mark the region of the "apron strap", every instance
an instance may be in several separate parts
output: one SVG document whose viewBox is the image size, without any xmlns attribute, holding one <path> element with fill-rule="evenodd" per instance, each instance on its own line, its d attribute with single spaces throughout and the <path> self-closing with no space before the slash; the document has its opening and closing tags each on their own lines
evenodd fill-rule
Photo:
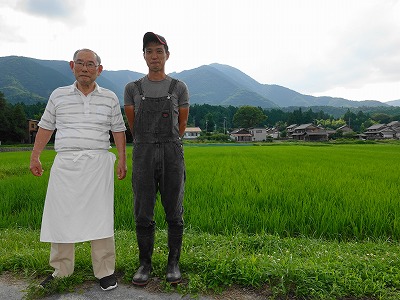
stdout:
<svg viewBox="0 0 400 300">
<path fill-rule="evenodd" d="M 84 151 L 74 152 L 73 151 L 73 155 L 76 156 L 73 160 L 74 163 L 78 161 L 82 156 L 87 155 L 90 159 L 91 157 L 91 159 L 95 157 L 95 155 L 93 155 L 93 153 L 89 150 L 82 150 Z"/>
</svg>

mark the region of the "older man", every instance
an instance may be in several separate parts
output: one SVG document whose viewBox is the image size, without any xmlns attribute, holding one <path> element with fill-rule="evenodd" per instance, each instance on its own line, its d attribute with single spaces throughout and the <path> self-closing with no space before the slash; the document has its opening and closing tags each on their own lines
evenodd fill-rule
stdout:
<svg viewBox="0 0 400 300">
<path fill-rule="evenodd" d="M 74 244 L 78 242 L 91 241 L 93 271 L 103 290 L 110 290 L 118 286 L 115 274 L 114 215 L 114 172 L 115 154 L 109 152 L 110 144 L 109 130 L 112 133 L 118 153 L 117 175 L 120 180 L 126 177 L 125 128 L 117 95 L 111 91 L 100 87 L 95 81 L 102 71 L 101 59 L 94 51 L 87 49 L 76 50 L 70 65 L 76 80 L 72 85 L 58 88 L 51 94 L 45 111 L 39 123 L 39 128 L 31 156 L 30 169 L 33 175 L 41 176 L 43 171 L 39 156 L 56 129 L 54 149 L 57 153 L 51 169 L 43 215 L 40 240 L 51 243 L 50 264 L 55 270 L 40 285 L 44 287 L 55 278 L 69 276 L 74 272 Z"/>
</svg>

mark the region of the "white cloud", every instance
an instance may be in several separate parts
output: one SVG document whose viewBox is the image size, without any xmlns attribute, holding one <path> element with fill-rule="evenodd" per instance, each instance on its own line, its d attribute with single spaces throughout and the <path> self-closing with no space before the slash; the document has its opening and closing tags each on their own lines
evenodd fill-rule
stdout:
<svg viewBox="0 0 400 300">
<path fill-rule="evenodd" d="M 333 43 L 324 50 L 323 54 L 316 57 L 311 61 L 310 68 L 304 68 L 303 77 L 296 78 L 290 84 L 295 88 L 312 93 L 318 93 L 334 89 L 339 90 L 349 89 L 350 94 L 354 94 L 351 90 L 364 88 L 371 83 L 376 88 L 378 83 L 392 82 L 394 84 L 400 81 L 400 74 L 398 70 L 400 63 L 399 49 L 400 45 L 400 29 L 397 17 L 400 12 L 400 7 L 398 3 L 375 3 L 360 9 L 358 14 L 354 14 L 345 26 L 330 32 Z"/>
</svg>

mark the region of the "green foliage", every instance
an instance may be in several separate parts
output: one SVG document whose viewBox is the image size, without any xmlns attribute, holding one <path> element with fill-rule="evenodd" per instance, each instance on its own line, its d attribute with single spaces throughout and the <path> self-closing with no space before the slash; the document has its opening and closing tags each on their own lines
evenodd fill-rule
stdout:
<svg viewBox="0 0 400 300">
<path fill-rule="evenodd" d="M 382 124 L 386 124 L 391 122 L 391 116 L 385 113 L 374 113 L 373 115 L 372 113 L 371 119 L 377 122 Z"/>
<path fill-rule="evenodd" d="M 189 116 L 188 122 L 189 126 L 196 127 L 200 127 L 204 131 L 206 131 L 206 127 L 211 131 L 215 129 L 215 124 L 218 131 L 223 131 L 223 129 L 228 130 L 228 128 L 232 128 L 232 122 L 233 116 L 236 112 L 238 108 L 231 106 L 226 107 L 220 106 L 214 106 L 206 104 L 201 105 L 195 104 L 190 107 Z M 206 125 L 206 122 L 211 121 L 214 123 Z"/>
<path fill-rule="evenodd" d="M 218 133 L 214 134 L 203 134 L 199 137 L 197 139 L 198 142 L 212 141 L 221 142 L 231 142 L 229 135 L 221 133 Z"/>
<path fill-rule="evenodd" d="M 322 119 L 321 120 L 317 120 L 317 124 L 320 125 L 322 125 L 324 128 L 337 129 L 344 125 L 347 125 L 346 121 L 342 119 L 336 119 L 338 120 L 332 119 L 325 119 L 327 120 Z"/>
<path fill-rule="evenodd" d="M 233 122 L 237 127 L 246 128 L 250 128 L 258 126 L 264 121 L 268 118 L 266 116 L 263 112 L 261 108 L 254 107 L 250 106 L 241 106 L 235 114 L 233 118 Z"/>
<path fill-rule="evenodd" d="M 23 142 L 27 137 L 27 119 L 24 111 L 23 106 L 18 104 L 13 106 L 6 102 L 4 96 L 0 91 L 0 141 L 2 144 L 9 143 L 19 143 Z"/>
</svg>

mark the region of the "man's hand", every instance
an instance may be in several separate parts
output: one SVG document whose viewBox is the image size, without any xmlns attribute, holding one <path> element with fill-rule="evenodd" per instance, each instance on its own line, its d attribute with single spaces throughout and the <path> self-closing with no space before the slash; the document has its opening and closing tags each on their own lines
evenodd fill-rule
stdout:
<svg viewBox="0 0 400 300">
<path fill-rule="evenodd" d="M 39 159 L 40 158 L 31 158 L 30 163 L 30 169 L 31 173 L 35 176 L 42 176 L 43 172 L 42 164 L 41 163 Z"/>
<path fill-rule="evenodd" d="M 127 170 L 126 161 L 124 160 L 119 159 L 118 161 L 117 170 L 117 176 L 120 181 L 126 177 Z"/>
</svg>

